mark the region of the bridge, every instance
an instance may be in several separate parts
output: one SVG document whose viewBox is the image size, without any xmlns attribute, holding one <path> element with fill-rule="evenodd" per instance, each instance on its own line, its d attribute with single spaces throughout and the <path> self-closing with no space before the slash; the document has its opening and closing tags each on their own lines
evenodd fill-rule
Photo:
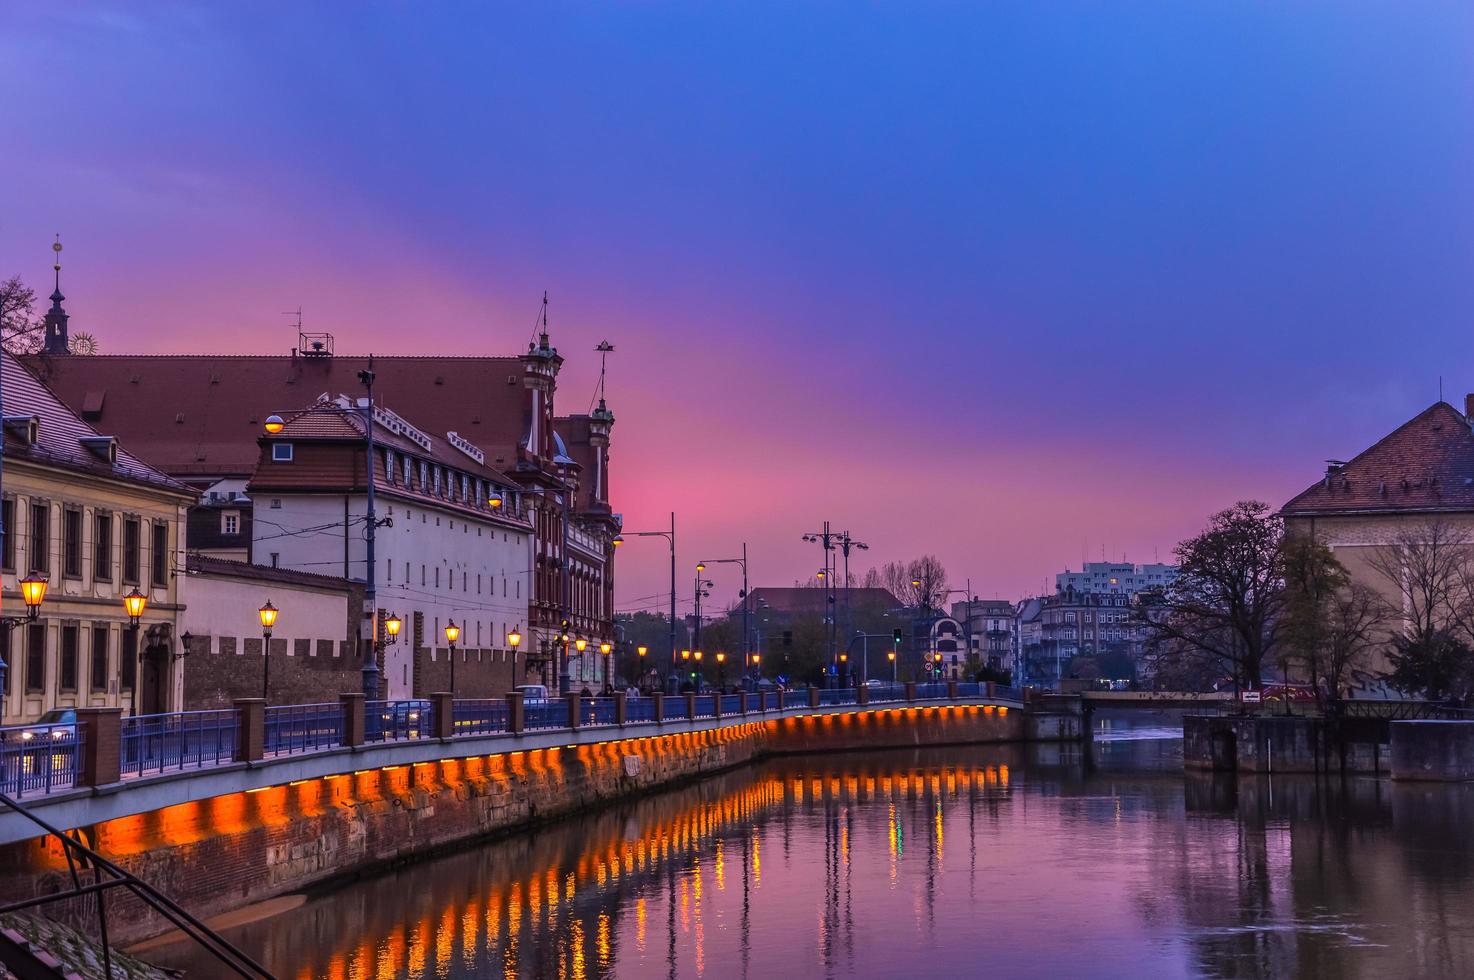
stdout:
<svg viewBox="0 0 1474 980">
<path fill-rule="evenodd" d="M 1090 708 L 1109 708 L 1153 710 L 1192 709 L 1211 711 L 1236 707 L 1235 696 L 1230 692 L 1114 691 L 1083 691 L 1079 695 L 1083 703 Z"/>
<path fill-rule="evenodd" d="M 232 795 L 321 780 L 441 763 L 604 745 L 618 741 L 701 734 L 760 721 L 894 711 L 969 707 L 1000 711 L 1024 708 L 1024 691 L 988 683 L 950 682 L 728 694 L 591 698 L 576 695 L 528 705 L 516 692 L 501 699 L 456 699 L 441 693 L 424 700 L 365 702 L 361 694 L 343 694 L 337 703 L 278 706 L 243 698 L 229 709 L 124 717 L 115 709 L 79 709 L 77 725 L 0 728 L 0 790 L 57 828 L 68 831 Z M 0 846 L 37 837 L 36 826 L 17 812 L 0 812 Z"/>
</svg>

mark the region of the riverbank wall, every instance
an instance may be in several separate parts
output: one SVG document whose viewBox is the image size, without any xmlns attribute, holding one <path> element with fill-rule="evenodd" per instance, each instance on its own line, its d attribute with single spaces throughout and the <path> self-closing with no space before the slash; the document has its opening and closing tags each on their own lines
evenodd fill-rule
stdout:
<svg viewBox="0 0 1474 980">
<path fill-rule="evenodd" d="M 1191 715 L 1183 717 L 1183 767 L 1196 770 L 1265 773 L 1361 773 L 1385 776 L 1390 771 L 1391 753 L 1388 723 L 1379 719 L 1343 720 L 1336 726 L 1319 717 L 1268 715 L 1235 716 Z"/>
<path fill-rule="evenodd" d="M 1068 711 L 1027 711 L 999 706 L 966 704 L 834 712 L 720 724 L 697 730 L 398 765 L 285 783 L 189 802 L 82 828 L 84 839 L 102 853 L 201 916 L 210 916 L 329 882 L 659 790 L 774 755 L 921 746 L 1080 739 L 1082 716 Z M 52 837 L 0 847 L 0 890 L 17 897 L 60 892 L 70 883 L 65 858 Z M 132 943 L 162 931 L 167 924 L 128 897 L 108 901 L 114 943 Z M 47 914 L 62 920 L 96 918 L 90 898 L 47 906 Z"/>
</svg>

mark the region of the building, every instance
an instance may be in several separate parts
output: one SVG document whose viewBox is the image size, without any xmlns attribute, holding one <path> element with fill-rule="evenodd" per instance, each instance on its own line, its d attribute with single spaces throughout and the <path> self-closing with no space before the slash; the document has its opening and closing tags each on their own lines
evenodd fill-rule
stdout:
<svg viewBox="0 0 1474 980">
<path fill-rule="evenodd" d="M 508 641 L 526 628 L 532 603 L 533 498 L 487 464 L 481 452 L 465 442 L 432 435 L 388 409 L 376 408 L 373 474 L 376 502 L 377 599 L 381 621 L 392 614 L 404 622 L 398 641 L 384 646 L 381 665 L 385 697 L 419 697 L 450 688 L 448 625 L 458 626 L 456 693 L 471 697 L 493 697 L 524 681 L 526 653 Z M 342 396 L 281 417 L 281 431 L 260 437 L 260 459 L 247 489 L 255 510 L 253 552 L 257 562 L 275 568 L 335 573 L 362 582 L 367 562 L 364 414 L 348 398 Z M 590 675 L 575 674 L 575 682 L 603 680 L 596 657 L 578 661 Z M 575 589 L 575 608 L 584 609 L 585 596 Z"/>
<path fill-rule="evenodd" d="M 85 423 L 9 354 L 0 355 L 4 399 L 3 542 L 0 570 L 7 616 L 23 615 L 18 582 L 30 575 L 48 582 L 37 620 L 0 631 L 0 655 L 7 665 L 0 716 L 5 724 L 30 722 L 54 708 L 121 706 L 125 713 L 154 713 L 179 709 L 183 692 L 177 622 L 180 603 L 177 570 L 185 512 L 195 499 L 193 491 L 131 454 L 114 438 Z M 136 590 L 147 603 L 137 627 L 131 625 L 122 598 Z M 48 339 L 57 328 L 66 337 L 59 287 L 47 318 Z"/>
<path fill-rule="evenodd" d="M 1408 534 L 1416 535 L 1433 523 L 1446 524 L 1455 534 L 1474 535 L 1474 395 L 1468 395 L 1463 413 L 1444 401 L 1433 404 L 1351 459 L 1329 460 L 1319 480 L 1285 504 L 1281 511 L 1287 538 L 1316 538 L 1330 548 L 1354 580 L 1377 590 L 1396 608 L 1403 608 L 1399 589 L 1374 567 L 1379 554 Z M 1353 694 L 1382 694 L 1385 688 L 1379 677 L 1387 664 L 1377 661 L 1352 678 Z"/>
<path fill-rule="evenodd" d="M 258 610 L 268 601 L 278 610 L 270 641 L 269 698 L 274 703 L 319 703 L 336 701 L 340 693 L 360 690 L 362 662 L 357 655 L 357 628 L 364 597 L 364 583 L 339 577 L 190 554 L 179 587 L 184 608 L 179 618 L 181 647 L 188 657 L 183 675 L 183 708 L 188 710 L 230 707 L 236 698 L 262 697 L 265 677 L 264 640 Z"/>
<path fill-rule="evenodd" d="M 1121 592 L 1109 593 L 1079 592 L 1067 587 L 1063 592 L 1037 599 L 1037 610 L 1028 603 L 1020 614 L 1020 632 L 1027 634 L 1021 648 L 1024 661 L 1024 674 L 1029 682 L 1053 686 L 1065 678 L 1100 679 L 1126 681 L 1134 680 L 1141 661 L 1145 636 L 1143 628 L 1135 619 L 1133 597 Z"/>
<path fill-rule="evenodd" d="M 1178 576 L 1177 566 L 1159 563 L 1137 565 L 1129 563 L 1089 562 L 1084 564 L 1079 572 L 1067 570 L 1056 574 L 1056 594 L 1072 588 L 1076 593 L 1113 594 L 1131 595 L 1149 589 L 1166 589 Z"/>
<path fill-rule="evenodd" d="M 1014 661 L 1016 642 L 1016 611 L 1014 603 L 1007 600 L 987 600 L 975 598 L 969 601 L 953 603 L 952 617 L 961 623 L 966 637 L 969 656 L 976 657 L 980 665 L 995 670 L 1015 671 Z"/>
<path fill-rule="evenodd" d="M 323 395 L 361 397 L 365 372 L 373 371 L 375 405 L 412 416 L 416 428 L 445 443 L 470 447 L 516 488 L 532 528 L 528 620 L 522 648 L 529 665 L 551 681 L 568 635 L 586 639 L 592 661 L 601 642 L 612 641 L 613 543 L 621 521 L 610 505 L 609 447 L 614 417 L 602 397 L 590 414 L 557 416 L 554 404 L 563 357 L 552 344 L 545 326 L 521 356 L 390 356 L 370 358 L 335 354 L 332 336 L 301 334 L 291 353 L 246 355 L 66 355 L 59 347 L 28 358 L 26 364 L 84 418 L 113 432 L 144 459 L 205 495 L 190 520 L 219 530 L 200 537 L 202 554 L 238 558 L 243 545 L 250 561 L 269 564 L 269 554 L 255 553 L 265 534 L 246 519 L 265 512 L 241 499 L 259 461 L 261 428 L 267 416 L 299 410 Z M 373 619 L 365 614 L 361 645 L 366 649 Z M 586 663 L 572 672 L 589 674 L 593 667 Z"/>
</svg>

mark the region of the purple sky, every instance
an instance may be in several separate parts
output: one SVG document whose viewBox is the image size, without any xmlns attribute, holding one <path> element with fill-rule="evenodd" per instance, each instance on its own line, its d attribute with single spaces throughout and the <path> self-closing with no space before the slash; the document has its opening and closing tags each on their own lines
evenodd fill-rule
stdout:
<svg viewBox="0 0 1474 980">
<path fill-rule="evenodd" d="M 1437 398 L 1440 374 L 1452 402 L 1474 387 L 1474 9 L 1462 3 L 762 3 L 452 4 L 272 4 L 11 4 L 0 11 L 0 271 L 45 284 L 52 234 L 62 232 L 72 327 L 96 334 L 103 351 L 282 350 L 296 339 L 283 310 L 304 307 L 308 329 L 332 331 L 341 350 L 513 353 L 525 343 L 542 290 L 551 291 L 553 338 L 567 356 L 559 410 L 586 410 L 598 364 L 590 349 L 610 339 L 616 505 L 632 530 L 680 520 L 683 592 L 694 560 L 732 554 L 748 540 L 756 583 L 788 585 L 819 567 L 819 549 L 798 539 L 827 518 L 871 544 L 874 562 L 934 552 L 979 594 L 1018 597 L 1088 556 L 1162 557 L 1210 511 L 1247 495 L 1279 503 L 1314 479 L 1325 457 L 1352 454 Z M 621 609 L 657 605 L 667 576 L 664 546 L 651 539 L 624 548 L 616 593 Z M 720 573 L 715 598 L 735 596 L 733 575 Z"/>
</svg>

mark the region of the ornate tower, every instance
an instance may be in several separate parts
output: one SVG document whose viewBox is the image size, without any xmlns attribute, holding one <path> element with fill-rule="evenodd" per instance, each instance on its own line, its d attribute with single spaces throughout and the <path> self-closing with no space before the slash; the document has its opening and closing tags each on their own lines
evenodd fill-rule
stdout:
<svg viewBox="0 0 1474 980">
<path fill-rule="evenodd" d="M 556 348 L 552 347 L 549 340 L 547 320 L 547 293 L 544 294 L 541 327 L 537 344 L 530 343 L 528 351 L 521 359 L 524 370 L 524 386 L 527 396 L 524 405 L 526 428 L 521 447 L 527 460 L 541 469 L 554 457 L 554 399 L 557 375 L 563 361 Z"/>
<path fill-rule="evenodd" d="M 59 281 L 61 244 L 58 237 L 52 247 L 55 254 L 54 268 L 55 280 L 54 290 L 50 297 L 52 304 L 43 321 L 44 333 L 43 352 L 48 355 L 65 355 L 70 353 L 68 330 L 68 317 L 62 305 L 65 296 L 60 292 Z"/>
</svg>

